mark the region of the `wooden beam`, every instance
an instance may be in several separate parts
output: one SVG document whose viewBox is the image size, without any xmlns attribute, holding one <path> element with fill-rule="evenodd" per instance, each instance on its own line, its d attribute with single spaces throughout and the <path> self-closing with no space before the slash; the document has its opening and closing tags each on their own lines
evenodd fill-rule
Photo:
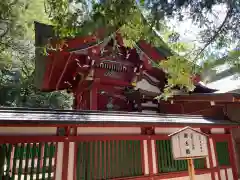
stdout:
<svg viewBox="0 0 240 180">
<path fill-rule="evenodd" d="M 206 102 L 215 101 L 216 103 L 219 102 L 240 102 L 240 95 L 239 95 L 232 93 L 226 93 L 222 94 L 201 94 L 183 95 L 177 95 L 172 98 L 169 99 L 169 101 L 173 100 L 175 102 L 180 102 L 178 101 L 185 102 L 185 101 L 192 102 Z"/>
</svg>

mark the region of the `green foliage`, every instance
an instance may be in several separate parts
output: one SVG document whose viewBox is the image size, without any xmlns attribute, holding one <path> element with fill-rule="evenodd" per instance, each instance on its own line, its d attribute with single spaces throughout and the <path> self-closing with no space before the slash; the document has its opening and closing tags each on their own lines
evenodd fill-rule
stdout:
<svg viewBox="0 0 240 180">
<path fill-rule="evenodd" d="M 56 92 L 50 93 L 46 92 L 42 92 L 35 87 L 33 82 L 34 60 L 34 34 L 33 21 L 36 20 L 44 22 L 48 22 L 48 18 L 44 9 L 44 0 L 15 0 L 13 1 L 5 0 L 0 1 L 0 22 L 7 20 L 9 28 L 8 32 L 1 37 L 0 42 L 0 106 L 9 107 L 23 107 L 42 108 L 65 109 L 71 108 L 72 100 L 71 96 L 63 92 Z"/>
<path fill-rule="evenodd" d="M 168 82 L 164 89 L 163 95 L 162 93 L 159 97 L 159 98 L 163 98 L 166 99 L 172 96 L 173 94 L 172 89 L 177 86 L 178 87 L 179 87 L 182 89 L 186 89 L 186 91 L 193 91 L 195 87 L 191 78 L 194 74 L 193 70 L 193 66 L 191 62 L 189 61 L 184 57 L 175 55 L 176 56 L 171 56 L 167 58 L 168 59 L 160 62 L 160 66 L 166 73 L 167 71 L 167 80 Z"/>
</svg>

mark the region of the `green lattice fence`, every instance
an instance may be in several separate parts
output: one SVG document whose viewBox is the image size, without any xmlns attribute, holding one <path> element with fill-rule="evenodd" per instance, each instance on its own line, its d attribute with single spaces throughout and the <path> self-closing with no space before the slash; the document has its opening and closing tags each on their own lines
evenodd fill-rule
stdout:
<svg viewBox="0 0 240 180">
<path fill-rule="evenodd" d="M 23 143 L 19 144 L 1 144 L 2 151 L 5 155 L 1 155 L 2 161 L 4 164 L 3 168 L 2 175 L 0 175 L 0 180 L 4 180 L 2 176 L 10 176 L 12 180 L 52 180 L 54 173 L 54 165 L 55 159 L 56 147 L 55 143 Z"/>
<path fill-rule="evenodd" d="M 230 164 L 230 159 L 229 155 L 228 142 L 216 142 L 216 150 L 217 158 L 219 166 L 229 166 Z"/>
<path fill-rule="evenodd" d="M 171 144 L 170 140 L 157 140 L 156 143 L 157 154 L 158 166 L 159 173 L 163 173 L 179 171 L 186 171 L 188 167 L 187 166 L 187 161 L 185 160 L 174 160 L 172 154 Z M 205 168 L 205 159 L 195 159 L 194 162 L 195 169 L 201 169 Z"/>
<path fill-rule="evenodd" d="M 141 146 L 139 140 L 113 140 L 109 141 L 103 141 L 81 142 L 77 143 L 77 157 L 76 172 L 76 176 L 77 180 L 102 180 L 120 177 L 128 177 L 139 176 L 143 175 L 141 156 Z"/>
</svg>

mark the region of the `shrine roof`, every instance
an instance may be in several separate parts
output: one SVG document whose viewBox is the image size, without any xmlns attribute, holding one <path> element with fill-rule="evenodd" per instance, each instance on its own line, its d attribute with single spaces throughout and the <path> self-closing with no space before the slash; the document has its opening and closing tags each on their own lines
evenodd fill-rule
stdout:
<svg viewBox="0 0 240 180">
<path fill-rule="evenodd" d="M 192 125 L 213 125 L 232 126 L 237 127 L 238 123 L 229 120 L 217 119 L 213 119 L 201 116 L 183 115 L 157 114 L 147 114 L 136 112 L 117 112 L 87 111 L 65 110 L 54 110 L 34 109 L 12 108 L 0 108 L 0 124 L 40 124 L 44 125 L 45 124 L 100 124 L 98 123 L 105 124 L 111 123 L 118 124 L 146 124 L 159 125 L 164 124 L 175 125 L 179 124 Z"/>
<path fill-rule="evenodd" d="M 198 102 L 211 101 L 225 103 L 229 102 L 234 103 L 240 103 L 240 94 L 236 93 L 199 93 L 199 94 L 181 95 L 177 95 L 172 98 L 171 99 L 171 100 L 176 101 L 194 101 Z"/>
</svg>

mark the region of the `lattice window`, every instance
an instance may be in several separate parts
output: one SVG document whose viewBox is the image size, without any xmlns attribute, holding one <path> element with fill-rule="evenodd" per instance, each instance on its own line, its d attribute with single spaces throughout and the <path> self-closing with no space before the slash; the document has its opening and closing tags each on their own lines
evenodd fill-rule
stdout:
<svg viewBox="0 0 240 180">
<path fill-rule="evenodd" d="M 172 154 L 171 144 L 170 140 L 157 140 L 156 143 L 157 154 L 158 166 L 159 173 L 163 173 L 179 171 L 186 171 L 188 167 L 187 166 L 187 161 L 185 160 L 174 160 Z M 202 159 L 195 159 L 194 161 L 194 165 L 196 169 L 201 169 L 205 168 L 205 160 L 204 158 Z"/>
<path fill-rule="evenodd" d="M 121 177 L 127 177 L 138 176 L 143 175 L 142 167 L 141 154 L 141 150 L 140 141 L 136 140 L 121 140 L 117 141 L 101 141 L 85 142 L 81 142 L 77 144 L 77 155 L 76 172 L 76 176 L 77 180 L 97 180 L 101 179 L 102 180 Z"/>
<path fill-rule="evenodd" d="M 229 151 L 228 146 L 228 142 L 216 142 L 216 151 L 218 163 L 221 166 L 226 166 L 230 165 Z"/>
</svg>

